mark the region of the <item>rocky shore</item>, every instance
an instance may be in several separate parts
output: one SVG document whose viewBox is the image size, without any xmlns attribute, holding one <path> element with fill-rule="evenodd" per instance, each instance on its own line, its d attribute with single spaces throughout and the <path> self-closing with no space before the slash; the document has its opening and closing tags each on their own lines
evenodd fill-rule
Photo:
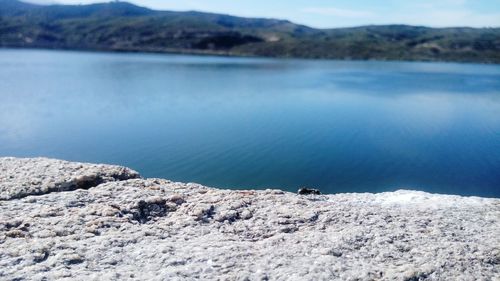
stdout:
<svg viewBox="0 0 500 281">
<path fill-rule="evenodd" d="M 374 194 L 299 195 L 278 190 L 248 191 L 224 190 L 188 183 L 177 183 L 162 179 L 144 179 L 136 172 L 124 167 L 78 163 L 42 158 L 25 159 L 15 158 L 0 158 L 0 280 L 301 280 L 500 280 L 500 199 L 438 195 L 406 190 Z"/>
</svg>

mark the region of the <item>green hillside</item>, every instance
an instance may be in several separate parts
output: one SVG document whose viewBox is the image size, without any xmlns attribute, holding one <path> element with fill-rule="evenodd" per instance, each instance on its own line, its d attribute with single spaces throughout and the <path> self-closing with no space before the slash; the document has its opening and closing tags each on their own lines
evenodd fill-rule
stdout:
<svg viewBox="0 0 500 281">
<path fill-rule="evenodd" d="M 152 10 L 124 2 L 115 2 L 87 5 L 53 5 L 45 6 L 25 3 L 15 0 L 0 0 L 0 46 L 22 48 L 46 48 L 122 51 L 172 52 L 218 54 L 252 56 L 311 58 L 445 61 L 500 63 L 500 28 L 430 28 L 399 25 L 328 29 L 316 29 L 282 20 L 245 18 L 198 12 L 173 12 Z"/>
</svg>

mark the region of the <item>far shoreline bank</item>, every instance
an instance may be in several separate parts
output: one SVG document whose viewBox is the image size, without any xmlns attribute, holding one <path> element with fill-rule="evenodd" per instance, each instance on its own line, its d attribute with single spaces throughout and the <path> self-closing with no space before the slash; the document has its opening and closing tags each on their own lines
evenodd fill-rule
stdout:
<svg viewBox="0 0 500 281">
<path fill-rule="evenodd" d="M 36 50 L 73 52 L 92 53 L 125 54 L 145 54 L 168 55 L 176 55 L 202 57 L 214 57 L 229 58 L 274 60 L 291 61 L 308 61 L 343 62 L 351 62 L 358 63 L 369 62 L 392 63 L 434 63 L 467 65 L 500 66 L 500 62 L 465 61 L 443 60 L 404 60 L 382 59 L 368 59 L 362 60 L 358 59 L 338 58 L 312 58 L 302 57 L 280 56 L 264 56 L 250 55 L 222 52 L 213 52 L 190 50 L 148 50 L 142 49 L 138 50 L 128 49 L 103 49 L 81 48 L 64 48 L 42 47 L 30 47 L 0 46 L 0 50 Z"/>
</svg>

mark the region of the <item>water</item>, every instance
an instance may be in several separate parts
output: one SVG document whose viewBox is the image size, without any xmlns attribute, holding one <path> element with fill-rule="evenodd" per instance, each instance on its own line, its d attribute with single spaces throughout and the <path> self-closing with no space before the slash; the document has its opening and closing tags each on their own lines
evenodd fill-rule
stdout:
<svg viewBox="0 0 500 281">
<path fill-rule="evenodd" d="M 78 161 L 120 164 L 134 168 L 147 177 L 160 177 L 182 182 L 196 182 L 211 186 L 234 188 L 280 188 L 294 191 L 301 186 L 316 187 L 327 193 L 344 192 L 378 192 L 404 188 L 443 193 L 500 197 L 500 65 L 382 62 L 349 62 L 210 57 L 146 54 L 124 54 L 31 50 L 5 50 L 0 50 L 0 155 L 25 157 L 44 156 Z"/>
</svg>

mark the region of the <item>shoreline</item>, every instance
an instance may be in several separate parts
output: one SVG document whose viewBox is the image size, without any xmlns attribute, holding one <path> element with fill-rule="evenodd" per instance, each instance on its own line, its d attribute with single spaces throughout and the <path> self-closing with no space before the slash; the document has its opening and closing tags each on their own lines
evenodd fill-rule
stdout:
<svg viewBox="0 0 500 281">
<path fill-rule="evenodd" d="M 379 193 L 351 193 L 327 195 L 299 195 L 279 190 L 223 190 L 192 183 L 177 183 L 162 179 L 145 179 L 133 170 L 118 166 L 70 162 L 44 158 L 0 158 L 0 279 L 43 279 L 172 280 L 183 279 L 228 280 L 420 280 L 493 279 L 500 278 L 500 199 L 433 194 L 407 190 Z"/>
<path fill-rule="evenodd" d="M 488 61 L 480 61 L 466 60 L 462 61 L 458 60 L 442 60 L 436 59 L 422 60 L 416 59 L 412 60 L 380 59 L 366 59 L 362 60 L 358 59 L 340 58 L 312 58 L 304 57 L 282 56 L 262 56 L 247 54 L 232 53 L 221 51 L 213 51 L 181 50 L 167 50 L 125 49 L 73 48 L 65 48 L 22 46 L 17 46 L 1 45 L 0 50 L 34 50 L 79 52 L 98 53 L 121 54 L 145 54 L 168 55 L 182 55 L 189 56 L 212 57 L 249 59 L 292 60 L 304 61 L 357 62 L 374 62 L 397 63 L 432 63 L 455 64 L 480 65 L 499 66 L 500 62 Z"/>
<path fill-rule="evenodd" d="M 7 195 L 8 191 L 0 189 L 0 201 L 5 200 L 18 199 L 33 195 L 33 196 L 42 195 L 47 193 L 67 191 L 73 191 L 77 189 L 89 189 L 110 181 L 118 181 L 130 179 L 157 179 L 184 184 L 194 184 L 214 189 L 230 191 L 254 191 L 277 190 L 287 193 L 294 194 L 298 194 L 290 190 L 277 187 L 250 188 L 240 188 L 210 186 L 194 182 L 181 182 L 173 181 L 163 178 L 152 177 L 152 178 L 143 177 L 140 173 L 131 168 L 115 164 L 85 162 L 61 160 L 60 159 L 45 157 L 22 157 L 0 156 L 0 166 L 8 160 L 17 161 L 57 161 L 61 163 L 60 165 L 72 165 L 78 167 L 90 167 L 90 176 L 79 177 L 77 172 L 72 180 L 67 178 L 59 182 L 57 181 L 53 184 L 33 192 L 28 190 L 20 191 L 18 189 L 19 194 Z M 322 196 L 327 196 L 339 194 L 351 195 L 362 194 L 391 194 L 401 192 L 410 192 L 440 196 L 453 196 L 463 198 L 470 198 L 496 200 L 500 200 L 500 198 L 487 196 L 456 194 L 432 192 L 416 189 L 400 187 L 390 190 L 377 192 L 363 191 L 324 193 L 319 189 L 314 189 L 320 192 Z M 88 173 L 87 169 L 83 169 L 82 174 Z M 99 175 L 101 170 L 105 171 L 104 175 Z M 38 172 L 38 176 L 43 175 L 43 172 Z"/>
</svg>

